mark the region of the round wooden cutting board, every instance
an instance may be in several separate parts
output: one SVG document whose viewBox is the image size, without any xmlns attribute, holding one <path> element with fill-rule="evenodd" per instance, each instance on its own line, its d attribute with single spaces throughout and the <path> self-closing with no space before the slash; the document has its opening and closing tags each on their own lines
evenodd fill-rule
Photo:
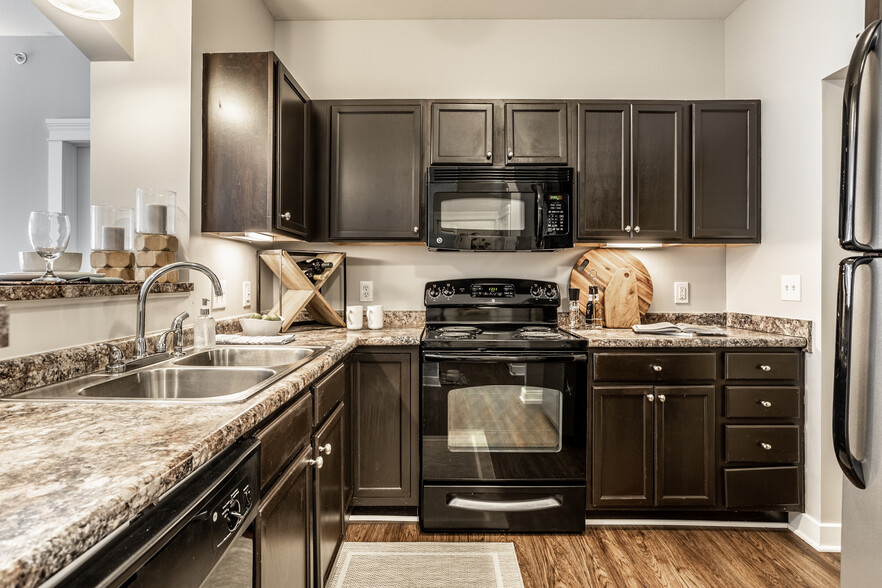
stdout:
<svg viewBox="0 0 882 588">
<path fill-rule="evenodd" d="M 592 285 L 598 286 L 601 294 L 601 300 L 605 308 L 608 303 L 614 305 L 619 303 L 618 299 L 620 292 L 616 291 L 609 293 L 617 299 L 606 301 L 606 290 L 618 270 L 626 269 L 633 273 L 636 289 L 636 301 L 639 317 L 642 318 L 648 310 L 653 298 L 653 287 L 651 277 L 642 262 L 626 250 L 610 248 L 600 248 L 587 251 L 576 263 L 571 273 L 570 282 L 570 288 L 579 288 L 579 303 L 580 309 L 584 314 L 588 295 L 588 288 Z"/>
</svg>

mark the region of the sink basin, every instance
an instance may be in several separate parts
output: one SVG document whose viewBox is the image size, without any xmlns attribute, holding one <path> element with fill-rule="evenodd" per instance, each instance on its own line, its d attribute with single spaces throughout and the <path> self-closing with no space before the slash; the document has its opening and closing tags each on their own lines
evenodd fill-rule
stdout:
<svg viewBox="0 0 882 588">
<path fill-rule="evenodd" d="M 79 397 L 100 399 L 159 400 L 194 400 L 209 401 L 213 400 L 230 401 L 236 396 L 248 395 L 252 388 L 274 376 L 277 372 L 271 369 L 261 368 L 227 368 L 223 369 L 203 368 L 160 368 L 131 374 L 85 387 L 78 392 Z"/>
<path fill-rule="evenodd" d="M 240 367 L 260 367 L 279 366 L 304 363 L 308 359 L 316 355 L 320 348 L 279 346 L 275 347 L 262 346 L 234 347 L 220 347 L 206 351 L 198 352 L 175 361 L 176 365 L 182 366 L 227 367 L 231 366 Z"/>
</svg>

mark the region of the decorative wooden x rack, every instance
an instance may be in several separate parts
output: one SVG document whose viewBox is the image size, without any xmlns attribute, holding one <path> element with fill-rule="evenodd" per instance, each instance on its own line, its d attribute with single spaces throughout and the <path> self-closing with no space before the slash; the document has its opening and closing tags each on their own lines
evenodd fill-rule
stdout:
<svg viewBox="0 0 882 588">
<path fill-rule="evenodd" d="M 333 266 L 317 276 L 315 285 L 310 281 L 287 252 L 283 250 L 269 250 L 259 253 L 260 258 L 280 280 L 283 286 L 287 289 L 278 303 L 270 311 L 284 317 L 282 331 L 286 331 L 304 308 L 308 309 L 310 313 L 318 322 L 341 327 L 345 326 L 345 322 L 337 313 L 318 290 L 339 267 L 345 257 L 345 253 L 324 253 L 316 256 L 324 261 L 332 262 Z"/>
</svg>

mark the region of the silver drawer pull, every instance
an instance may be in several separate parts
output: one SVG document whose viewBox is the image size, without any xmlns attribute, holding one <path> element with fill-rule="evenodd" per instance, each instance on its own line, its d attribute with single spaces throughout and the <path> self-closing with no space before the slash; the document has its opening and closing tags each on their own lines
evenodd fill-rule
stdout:
<svg viewBox="0 0 882 588">
<path fill-rule="evenodd" d="M 660 372 L 664 369 L 663 368 L 661 365 L 653 364 L 652 366 L 651 364 L 652 369 L 656 372 Z"/>
<path fill-rule="evenodd" d="M 448 506 L 467 510 L 499 512 L 525 512 L 558 508 L 562 506 L 562 499 L 555 497 L 551 497 L 535 499 L 504 501 L 490 501 L 469 499 L 454 497 L 449 501 Z"/>
<path fill-rule="evenodd" d="M 763 371 L 768 372 L 772 370 L 771 366 L 764 364 L 763 364 L 758 367 Z"/>
<path fill-rule="evenodd" d="M 326 455 L 330 455 L 332 451 L 332 446 L 330 442 L 326 444 L 318 447 L 318 451 L 320 454 L 323 453 Z"/>
<path fill-rule="evenodd" d="M 768 451 L 772 449 L 772 445 L 768 443 L 762 442 L 761 441 L 760 445 L 762 449 Z"/>
<path fill-rule="evenodd" d="M 315 469 L 320 469 L 323 467 L 323 463 L 324 461 L 323 457 L 320 456 L 315 459 L 313 459 L 307 460 L 307 464 L 309 465 L 313 465 L 317 468 Z"/>
<path fill-rule="evenodd" d="M 289 221 L 291 218 L 291 213 L 289 212 L 287 212 L 283 214 L 282 213 L 281 218 L 284 220 Z"/>
<path fill-rule="evenodd" d="M 624 232 L 626 232 L 630 233 L 631 229 L 632 229 L 631 225 L 628 225 L 623 228 Z"/>
<path fill-rule="evenodd" d="M 772 404 L 770 401 L 764 400 L 759 401 L 759 402 L 764 408 L 768 408 L 772 406 Z"/>
<path fill-rule="evenodd" d="M 655 398 L 653 394 L 647 394 L 647 398 L 649 402 L 654 402 Z"/>
<path fill-rule="evenodd" d="M 667 400 L 666 399 L 665 395 L 659 395 L 658 398 L 659 402 L 663 403 Z"/>
</svg>

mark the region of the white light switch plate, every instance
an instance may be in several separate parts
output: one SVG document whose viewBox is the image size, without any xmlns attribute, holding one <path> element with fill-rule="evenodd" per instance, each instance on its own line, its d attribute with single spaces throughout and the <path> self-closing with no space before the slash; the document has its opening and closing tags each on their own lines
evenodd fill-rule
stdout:
<svg viewBox="0 0 882 588">
<path fill-rule="evenodd" d="M 220 282 L 224 293 L 220 296 L 214 296 L 214 292 L 212 287 L 213 302 L 212 303 L 212 310 L 216 310 L 225 309 L 226 305 L 227 281 L 222 279 Z"/>
<path fill-rule="evenodd" d="M 792 275 L 781 275 L 781 295 L 780 297 L 782 301 L 801 301 L 801 276 L 794 274 Z"/>
<path fill-rule="evenodd" d="M 251 305 L 251 300 L 252 286 L 250 281 L 245 281 L 242 285 L 242 292 L 243 308 L 249 308 Z"/>
<path fill-rule="evenodd" d="M 685 304 L 689 302 L 689 282 L 674 282 L 674 303 L 679 304 Z"/>
</svg>

